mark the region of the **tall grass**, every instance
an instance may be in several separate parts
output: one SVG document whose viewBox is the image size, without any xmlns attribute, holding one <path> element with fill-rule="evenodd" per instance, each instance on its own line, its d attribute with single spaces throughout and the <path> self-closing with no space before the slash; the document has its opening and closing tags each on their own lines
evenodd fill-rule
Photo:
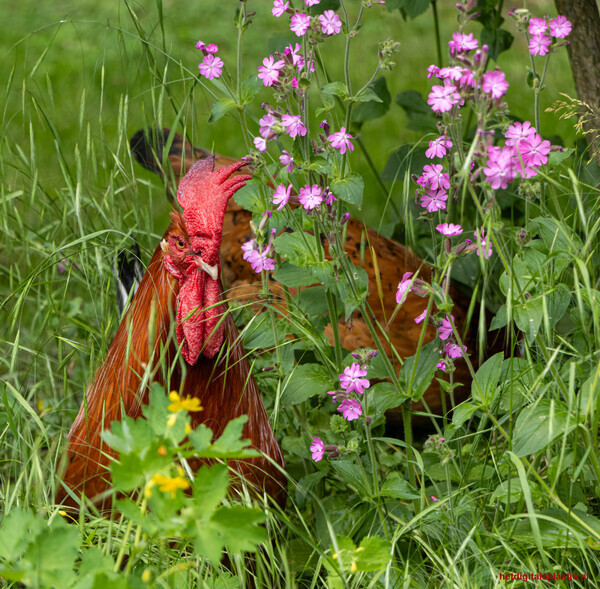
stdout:
<svg viewBox="0 0 600 589">
<path fill-rule="evenodd" d="M 352 473 L 314 466 L 307 450 L 312 431 L 329 428 L 329 407 L 316 400 L 287 406 L 281 402 L 285 379 L 272 378 L 261 368 L 294 361 L 293 343 L 307 339 L 315 349 L 296 352 L 329 358 L 329 347 L 306 326 L 302 306 L 283 319 L 272 313 L 279 331 L 267 345 L 270 355 L 254 358 L 257 377 L 288 461 L 290 499 L 284 513 L 265 502 L 269 539 L 251 568 L 242 556 L 232 554 L 230 570 L 209 565 L 184 542 L 156 542 L 133 549 L 125 516 L 82 518 L 77 524 L 82 551 L 95 546 L 101 555 L 130 560 L 130 568 L 140 577 L 146 569 L 157 587 L 240 587 L 252 577 L 264 587 L 360 587 L 503 586 L 499 572 L 588 573 L 591 580 L 599 577 L 600 516 L 598 451 L 600 370 L 600 207 L 594 169 L 576 161 L 542 177 L 545 197 L 514 208 L 514 223 L 503 231 L 497 274 L 506 274 L 501 291 L 492 274 L 483 277 L 474 289 L 504 309 L 512 355 L 484 403 L 461 414 L 440 433 L 453 441 L 451 446 L 423 447 L 424 433 L 411 449 L 379 428 L 376 455 L 381 481 L 398 472 L 401 480 L 417 480 L 417 488 L 400 488 L 395 501 L 372 497 Z M 123 2 L 109 7 L 108 24 L 94 3 L 84 2 L 63 22 L 57 8 L 25 2 L 32 18 L 5 32 L 8 49 L 3 55 L 4 102 L 0 151 L 0 326 L 0 448 L 0 496 L 2 517 L 22 506 L 54 521 L 61 517 L 53 502 L 56 470 L 68 431 L 90 379 L 105 355 L 119 321 L 112 277 L 112 258 L 135 238 L 147 263 L 167 224 L 169 207 L 162 182 L 134 162 L 127 146 L 130 134 L 145 125 L 179 127 L 199 146 L 241 157 L 238 121 L 227 116 L 208 126 L 212 92 L 196 78 L 197 59 L 192 48 L 198 37 L 218 41 L 229 65 L 235 63 L 228 19 L 235 3 L 156 4 Z M 428 17 L 404 24 L 396 12 L 361 31 L 365 49 L 388 33 L 406 45 L 405 59 L 389 82 L 392 96 L 404 89 L 425 90 L 424 69 L 434 58 Z M 396 145 L 417 138 L 416 132 L 403 129 L 404 116 L 397 106 L 385 118 L 365 127 L 362 137 L 379 171 Z M 388 534 L 393 556 L 386 567 L 374 572 L 352 573 L 338 538 L 374 536 Z M 245 74 L 254 73 L 264 54 L 270 26 L 256 2 L 257 15 L 247 41 Z M 366 220 L 392 233 L 398 218 L 374 197 Z M 564 54 L 548 83 L 548 105 L 560 90 L 572 93 Z M 572 144 L 573 130 L 547 113 L 542 120 L 542 132 L 554 129 Z M 261 318 L 241 312 L 250 325 L 244 335 L 247 345 L 272 329 L 256 327 Z M 528 90 L 516 84 L 509 99 L 527 117 Z M 520 226 L 539 231 L 535 245 L 521 247 L 514 238 Z M 423 252 L 429 251 L 408 216 L 404 236 Z M 404 186 L 395 186 L 396 206 L 409 208 L 408 176 Z M 512 320 L 532 317 L 534 324 L 525 338 Z M 441 6 L 442 36 L 453 29 L 445 7 Z M 370 178 L 369 165 L 357 156 L 354 168 Z M 283 340 L 290 326 L 303 337 Z M 556 322 L 555 314 L 566 305 L 569 311 Z M 570 586 L 587 587 L 589 582 L 573 581 Z M 516 65 L 508 77 L 518 78 Z M 358 458 L 367 470 L 370 461 Z"/>
</svg>

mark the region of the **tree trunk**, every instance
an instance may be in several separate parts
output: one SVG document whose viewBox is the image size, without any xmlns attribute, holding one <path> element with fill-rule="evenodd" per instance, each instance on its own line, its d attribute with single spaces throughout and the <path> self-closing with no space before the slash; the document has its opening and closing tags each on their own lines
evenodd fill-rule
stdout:
<svg viewBox="0 0 600 589">
<path fill-rule="evenodd" d="M 568 53 L 573 77 L 579 100 L 587 104 L 595 110 L 595 115 L 585 126 L 586 131 L 591 131 L 586 136 L 596 162 L 600 165 L 600 104 L 600 15 L 597 0 L 554 0 L 558 14 L 564 15 L 573 25 L 572 31 L 568 38 Z"/>
</svg>

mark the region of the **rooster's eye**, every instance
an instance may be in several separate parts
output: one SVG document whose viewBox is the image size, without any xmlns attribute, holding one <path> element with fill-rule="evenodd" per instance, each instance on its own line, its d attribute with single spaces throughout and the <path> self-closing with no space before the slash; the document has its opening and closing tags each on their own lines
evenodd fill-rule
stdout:
<svg viewBox="0 0 600 589">
<path fill-rule="evenodd" d="M 177 243 L 178 248 L 182 250 L 185 248 L 185 245 L 183 241 L 181 240 L 180 239 Z"/>
</svg>

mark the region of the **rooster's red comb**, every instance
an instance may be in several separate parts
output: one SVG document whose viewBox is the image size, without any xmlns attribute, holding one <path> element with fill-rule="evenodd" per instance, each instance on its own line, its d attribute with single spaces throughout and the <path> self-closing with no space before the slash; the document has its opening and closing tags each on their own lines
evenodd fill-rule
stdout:
<svg viewBox="0 0 600 589">
<path fill-rule="evenodd" d="M 206 158 L 196 161 L 179 183 L 177 194 L 177 201 L 184 211 L 183 215 L 190 235 L 197 233 L 201 228 L 218 223 L 221 228 L 228 201 L 252 176 L 246 174 L 232 175 L 247 163 L 242 161 L 214 170 L 214 155 Z"/>
</svg>

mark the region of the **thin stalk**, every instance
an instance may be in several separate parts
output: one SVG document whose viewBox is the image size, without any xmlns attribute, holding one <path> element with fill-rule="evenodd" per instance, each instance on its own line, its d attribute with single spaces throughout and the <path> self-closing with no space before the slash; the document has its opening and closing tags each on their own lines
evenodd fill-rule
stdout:
<svg viewBox="0 0 600 589">
<path fill-rule="evenodd" d="M 436 46 L 437 62 L 439 65 L 439 67 L 442 67 L 442 54 L 440 33 L 439 22 L 439 17 L 437 9 L 437 0 L 432 0 L 431 4 L 433 13 L 434 33 Z"/>
</svg>

